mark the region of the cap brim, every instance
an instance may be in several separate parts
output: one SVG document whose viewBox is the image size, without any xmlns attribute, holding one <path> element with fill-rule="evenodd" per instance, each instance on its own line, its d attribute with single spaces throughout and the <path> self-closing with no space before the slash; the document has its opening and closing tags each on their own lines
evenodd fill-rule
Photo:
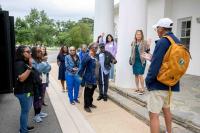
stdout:
<svg viewBox="0 0 200 133">
<path fill-rule="evenodd" d="M 155 24 L 151 27 L 154 29 L 156 29 L 158 26 L 159 25 Z"/>
</svg>

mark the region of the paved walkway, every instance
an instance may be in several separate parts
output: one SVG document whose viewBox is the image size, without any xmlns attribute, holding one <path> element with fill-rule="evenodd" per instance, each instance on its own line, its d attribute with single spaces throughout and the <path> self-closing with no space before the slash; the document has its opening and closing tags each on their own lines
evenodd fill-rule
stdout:
<svg viewBox="0 0 200 133">
<path fill-rule="evenodd" d="M 181 91 L 179 92 L 174 92 L 171 104 L 171 110 L 173 117 L 173 119 L 183 126 L 192 131 L 199 132 L 200 130 L 200 84 L 200 77 L 191 75 L 185 75 L 181 80 Z M 144 95 L 140 95 L 133 91 L 135 90 L 131 88 L 122 88 L 116 87 L 112 82 L 110 85 L 110 89 L 112 89 L 120 94 L 121 94 L 134 100 L 137 100 L 135 101 L 140 103 L 137 103 L 143 106 L 146 106 L 146 102 L 148 94 L 148 90 Z"/>
<path fill-rule="evenodd" d="M 109 99 L 107 102 L 101 101 L 97 101 L 96 99 L 98 95 L 95 91 L 94 98 L 94 104 L 97 105 L 97 109 L 92 109 L 92 113 L 88 113 L 83 110 L 83 96 L 80 97 L 81 104 L 71 105 L 70 105 L 68 100 L 67 93 L 63 93 L 59 82 L 57 79 L 57 71 L 58 69 L 56 63 L 52 64 L 52 68 L 50 79 L 51 80 L 50 89 L 48 89 L 48 93 L 50 97 L 52 104 L 53 105 L 57 116 L 61 126 L 63 133 L 88 133 L 92 132 L 101 133 L 149 133 L 149 127 L 145 124 L 111 101 Z"/>
<path fill-rule="evenodd" d="M 19 133 L 18 128 L 19 130 L 19 124 L 20 106 L 18 100 L 12 93 L 8 94 L 0 94 L 0 133 Z M 31 133 L 62 133 L 62 131 L 61 129 L 58 121 L 53 108 L 49 100 L 48 94 L 45 99 L 45 100 L 48 104 L 48 106 L 43 107 L 42 110 L 43 111 L 47 113 L 48 113 L 48 117 L 44 118 L 42 123 L 36 123 L 32 121 L 34 114 L 33 107 L 29 115 L 29 124 L 34 126 L 35 128 L 33 132 Z"/>
</svg>

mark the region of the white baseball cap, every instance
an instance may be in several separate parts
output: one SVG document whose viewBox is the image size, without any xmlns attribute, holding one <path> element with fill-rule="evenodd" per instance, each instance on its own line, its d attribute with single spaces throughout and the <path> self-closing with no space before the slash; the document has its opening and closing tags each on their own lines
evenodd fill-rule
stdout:
<svg viewBox="0 0 200 133">
<path fill-rule="evenodd" d="M 158 27 L 158 26 L 161 27 L 168 28 L 172 28 L 173 26 L 173 21 L 171 19 L 167 18 L 161 18 L 157 23 L 153 25 L 153 27 L 154 29 Z"/>
</svg>

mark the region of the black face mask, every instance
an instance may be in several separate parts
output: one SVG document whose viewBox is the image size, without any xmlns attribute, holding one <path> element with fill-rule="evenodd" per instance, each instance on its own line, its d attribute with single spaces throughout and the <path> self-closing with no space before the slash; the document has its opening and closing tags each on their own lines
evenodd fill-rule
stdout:
<svg viewBox="0 0 200 133">
<path fill-rule="evenodd" d="M 74 63 L 74 68 L 77 67 L 78 67 L 78 64 L 79 58 L 76 54 L 75 57 L 76 55 L 76 59 L 75 61 L 72 55 L 71 56 L 72 60 Z"/>
<path fill-rule="evenodd" d="M 105 47 L 100 47 L 100 52 L 105 52 Z"/>
</svg>

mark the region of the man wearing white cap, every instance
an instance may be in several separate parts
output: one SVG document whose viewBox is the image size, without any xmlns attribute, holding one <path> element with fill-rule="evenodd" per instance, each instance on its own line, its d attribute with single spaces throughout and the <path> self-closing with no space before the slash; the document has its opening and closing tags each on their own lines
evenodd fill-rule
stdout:
<svg viewBox="0 0 200 133">
<path fill-rule="evenodd" d="M 147 107 L 149 112 L 150 122 L 150 127 L 151 133 L 160 133 L 159 114 L 162 110 L 164 115 L 167 133 L 172 133 L 172 121 L 170 109 L 170 99 L 168 91 L 169 91 L 169 87 L 163 84 L 157 80 L 157 76 L 159 72 L 164 57 L 168 49 L 171 44 L 169 40 L 163 36 L 170 36 L 176 43 L 180 43 L 179 39 L 172 33 L 173 22 L 171 19 L 167 18 L 162 18 L 153 26 L 154 30 L 155 28 L 160 39 L 156 42 L 156 44 L 154 52 L 152 56 L 151 62 L 146 79 L 145 80 L 147 88 L 150 92 L 149 96 L 147 100 Z M 173 91 L 179 91 L 179 82 L 170 88 Z"/>
</svg>

